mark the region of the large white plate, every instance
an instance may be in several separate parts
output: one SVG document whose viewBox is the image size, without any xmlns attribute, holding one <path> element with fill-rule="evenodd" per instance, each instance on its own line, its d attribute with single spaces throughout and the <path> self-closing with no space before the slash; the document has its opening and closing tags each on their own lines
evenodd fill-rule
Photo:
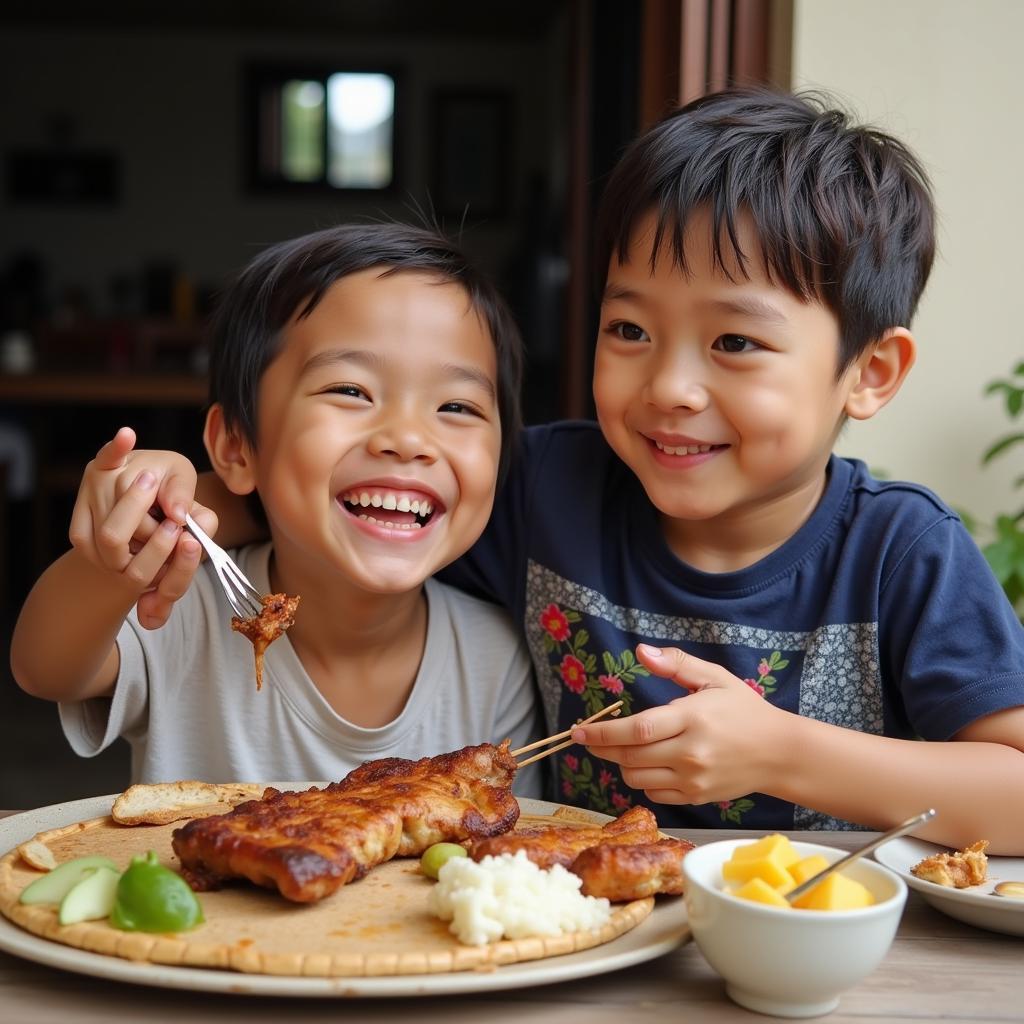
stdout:
<svg viewBox="0 0 1024 1024">
<path fill-rule="evenodd" d="M 611 942 L 578 953 L 502 966 L 488 973 L 469 971 L 417 976 L 381 977 L 309 978 L 246 974 L 230 971 L 140 963 L 83 951 L 31 935 L 0 915 L 0 950 L 49 966 L 96 977 L 158 987 L 239 994 L 314 997 L 385 997 L 469 993 L 542 985 L 604 973 L 665 955 L 690 938 L 684 902 L 680 897 L 659 901 L 650 916 L 636 928 Z M 105 796 L 49 806 L 0 819 L 0 855 L 41 831 L 110 813 L 114 796 Z M 537 800 L 520 799 L 525 814 L 552 814 L 560 805 Z M 282 788 L 300 788 L 311 784 L 276 784 Z M 592 813 L 587 816 L 604 821 L 606 816 Z"/>
<path fill-rule="evenodd" d="M 900 838 L 887 843 L 874 852 L 875 860 L 901 875 L 909 886 L 920 892 L 924 899 L 940 911 L 954 918 L 975 926 L 1012 935 L 1024 935 L 1024 901 L 992 895 L 993 886 L 999 881 L 1010 880 L 1024 881 L 1024 858 L 989 856 L 988 861 L 988 880 L 980 885 L 966 889 L 955 889 L 915 877 L 909 869 L 924 858 L 949 850 L 918 839 Z"/>
</svg>

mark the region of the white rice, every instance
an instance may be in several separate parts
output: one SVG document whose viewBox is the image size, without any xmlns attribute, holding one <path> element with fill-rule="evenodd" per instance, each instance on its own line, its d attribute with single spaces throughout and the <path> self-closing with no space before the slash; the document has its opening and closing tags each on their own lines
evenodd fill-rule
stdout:
<svg viewBox="0 0 1024 1024">
<path fill-rule="evenodd" d="M 513 855 L 487 856 L 476 862 L 469 858 L 452 858 L 441 867 L 437 883 L 429 895 L 428 908 L 442 920 L 452 922 L 449 929 L 463 944 L 478 946 L 506 937 L 512 939 L 536 936 L 552 936 L 583 930 L 599 929 L 610 919 L 611 911 L 608 899 L 580 895 L 582 880 L 559 865 L 542 871 L 520 850 Z"/>
</svg>

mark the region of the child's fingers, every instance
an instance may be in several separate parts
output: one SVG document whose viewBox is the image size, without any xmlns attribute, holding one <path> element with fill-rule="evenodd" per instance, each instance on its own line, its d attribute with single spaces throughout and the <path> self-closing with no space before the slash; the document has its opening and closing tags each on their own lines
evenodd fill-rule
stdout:
<svg viewBox="0 0 1024 1024">
<path fill-rule="evenodd" d="M 200 563 L 200 547 L 197 541 L 183 531 L 164 570 L 157 575 L 155 588 L 140 597 L 137 606 L 139 622 L 144 628 L 151 629 L 159 628 L 167 621 L 175 603 L 185 594 Z"/>
<path fill-rule="evenodd" d="M 213 510 L 201 505 L 197 502 L 193 502 L 190 513 L 192 517 L 209 536 L 214 537 L 219 527 L 219 520 L 216 513 Z"/>
<path fill-rule="evenodd" d="M 577 727 L 572 732 L 572 740 L 592 748 L 614 748 L 618 750 L 646 746 L 680 735 L 685 726 L 684 712 L 680 699 L 667 704 L 616 720 L 607 720 Z M 621 756 L 607 758 L 622 763 L 640 763 L 630 758 L 624 761 Z"/>
<path fill-rule="evenodd" d="M 637 659 L 656 675 L 666 678 L 691 691 L 701 690 L 709 686 L 718 686 L 729 685 L 729 680 L 736 679 L 728 670 L 717 664 L 700 659 L 677 648 L 660 648 L 645 644 L 639 644 L 636 649 Z"/>
<path fill-rule="evenodd" d="M 172 471 L 161 482 L 158 494 L 158 503 L 164 514 L 180 525 L 184 524 L 186 515 L 195 503 L 196 477 L 194 471 L 187 473 Z"/>
<path fill-rule="evenodd" d="M 152 585 L 161 569 L 171 556 L 181 532 L 181 528 L 171 520 L 164 520 L 139 552 L 128 563 L 121 573 L 125 578 L 136 585 L 140 591 Z"/>
<path fill-rule="evenodd" d="M 143 551 L 153 535 L 153 526 L 147 528 L 145 523 L 156 492 L 156 479 L 152 473 L 144 470 L 117 502 L 97 528 L 95 540 L 97 555 L 105 566 L 119 572 L 125 571 L 132 559 L 131 540 L 143 542 Z"/>
<path fill-rule="evenodd" d="M 129 427 L 123 427 L 118 430 L 113 439 L 105 444 L 99 451 L 93 461 L 96 469 L 103 470 L 111 470 L 120 468 L 124 465 L 126 456 L 134 448 L 136 441 L 136 435 L 133 429 Z"/>
<path fill-rule="evenodd" d="M 178 600 L 185 594 L 200 563 L 201 546 L 194 538 L 183 531 L 174 550 L 170 563 L 166 572 L 157 584 L 157 592 L 172 603 Z"/>
</svg>

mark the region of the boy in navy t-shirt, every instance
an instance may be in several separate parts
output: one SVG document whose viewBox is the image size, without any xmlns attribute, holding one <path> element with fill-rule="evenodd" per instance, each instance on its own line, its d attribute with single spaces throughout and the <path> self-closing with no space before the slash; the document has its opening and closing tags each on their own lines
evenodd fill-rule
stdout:
<svg viewBox="0 0 1024 1024">
<path fill-rule="evenodd" d="M 630 147 L 608 181 L 599 213 L 596 257 L 602 303 L 593 377 L 598 422 L 530 428 L 522 457 L 481 540 L 445 577 L 508 605 L 526 630 L 552 729 L 565 728 L 610 700 L 624 699 L 630 716 L 576 730 L 577 745 L 557 756 L 557 798 L 615 813 L 640 800 L 654 807 L 662 824 L 785 828 L 885 827 L 933 805 L 940 813 L 923 835 L 953 845 L 987 837 L 994 852 L 1023 854 L 1024 794 L 1024 629 L 955 513 L 922 486 L 873 480 L 862 464 L 831 454 L 846 418 L 868 419 L 894 397 L 915 360 L 915 342 L 908 329 L 932 262 L 934 213 L 925 173 L 901 143 L 802 98 L 743 92 L 705 97 L 667 118 Z"/>
<path fill-rule="evenodd" d="M 730 91 L 703 98 L 669 116 L 631 145 L 608 181 L 599 213 L 596 259 L 602 302 L 593 384 L 599 424 L 569 422 L 530 429 L 483 538 L 443 577 L 508 606 L 526 631 L 552 731 L 567 728 L 613 699 L 623 699 L 629 716 L 579 729 L 555 763 L 555 798 L 615 814 L 639 801 L 655 808 L 662 826 L 736 826 L 755 829 L 885 827 L 933 805 L 940 814 L 919 834 L 950 846 L 987 838 L 993 853 L 1024 854 L 1024 628 L 955 513 L 922 486 L 874 480 L 860 462 L 835 457 L 831 449 L 847 418 L 869 419 L 898 392 L 917 350 L 909 328 L 934 255 L 934 212 L 926 175 L 904 145 L 808 98 Z M 252 537 L 239 505 L 214 494 L 230 544 Z M 187 475 L 165 489 L 186 499 Z"/>
</svg>

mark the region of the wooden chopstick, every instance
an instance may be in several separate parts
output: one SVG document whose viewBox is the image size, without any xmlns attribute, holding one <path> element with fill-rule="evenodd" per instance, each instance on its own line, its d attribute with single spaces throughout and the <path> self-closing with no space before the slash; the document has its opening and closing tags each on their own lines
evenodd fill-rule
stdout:
<svg viewBox="0 0 1024 1024">
<path fill-rule="evenodd" d="M 603 708 L 593 715 L 585 719 L 577 721 L 570 729 L 534 742 L 510 752 L 511 756 L 516 757 L 522 754 L 554 742 L 570 737 L 575 728 L 589 724 L 608 715 L 615 717 L 619 714 L 624 702 L 620 700 Z M 572 745 L 573 740 L 569 739 L 567 741 L 543 751 L 524 761 L 519 762 L 519 768 Z"/>
</svg>

